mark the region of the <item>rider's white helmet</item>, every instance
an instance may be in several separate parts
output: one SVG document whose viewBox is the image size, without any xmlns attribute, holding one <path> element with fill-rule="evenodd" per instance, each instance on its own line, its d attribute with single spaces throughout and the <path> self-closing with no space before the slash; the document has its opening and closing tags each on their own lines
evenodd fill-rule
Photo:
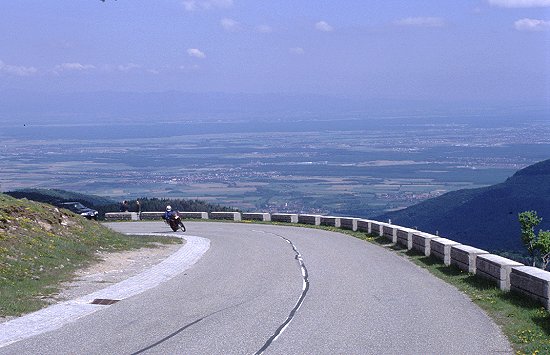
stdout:
<svg viewBox="0 0 550 355">
<path fill-rule="evenodd" d="M 166 207 L 166 211 L 171 211 L 172 209 L 170 205 L 169 205 Z"/>
</svg>

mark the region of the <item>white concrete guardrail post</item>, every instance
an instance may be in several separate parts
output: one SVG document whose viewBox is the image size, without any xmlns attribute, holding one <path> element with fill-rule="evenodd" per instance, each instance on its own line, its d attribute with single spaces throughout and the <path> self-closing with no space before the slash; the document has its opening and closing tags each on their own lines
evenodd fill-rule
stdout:
<svg viewBox="0 0 550 355">
<path fill-rule="evenodd" d="M 436 238 L 440 238 L 438 236 L 418 231 L 414 231 L 412 235 L 412 242 L 413 244 L 412 249 L 418 251 L 422 253 L 426 256 L 430 256 L 431 252 L 431 240 Z"/>
<path fill-rule="evenodd" d="M 219 220 L 225 220 L 240 221 L 242 220 L 241 215 L 239 212 L 211 212 L 209 213 L 209 217 L 210 219 Z"/>
<path fill-rule="evenodd" d="M 490 280 L 496 282 L 501 290 L 509 291 L 511 286 L 510 279 L 510 275 L 512 267 L 517 266 L 522 266 L 523 264 L 497 255 L 489 254 L 484 254 L 476 256 L 476 274 L 482 277 Z"/>
<path fill-rule="evenodd" d="M 448 266 L 451 264 L 451 247 L 455 245 L 460 245 L 460 243 L 444 238 L 436 238 L 431 240 L 430 250 L 432 255 L 438 259 L 442 260 L 445 265 Z"/>
<path fill-rule="evenodd" d="M 182 218 L 187 219 L 208 219 L 208 213 L 206 212 L 188 212 L 182 211 L 184 212 L 178 212 L 178 213 Z"/>
<path fill-rule="evenodd" d="M 464 271 L 476 274 L 476 259 L 478 255 L 489 254 L 487 251 L 466 245 L 452 245 L 451 248 L 451 265 L 455 265 L 460 269 Z"/>
<path fill-rule="evenodd" d="M 278 213 L 274 213 L 276 214 L 271 214 L 271 221 L 277 222 L 292 223 L 298 223 L 298 214 Z"/>
<path fill-rule="evenodd" d="M 371 223 L 372 221 L 364 219 L 358 219 L 357 223 L 357 227 L 358 231 L 365 232 L 365 233 L 370 234 L 372 233 L 372 227 Z"/>
<path fill-rule="evenodd" d="M 340 217 L 340 228 L 346 229 L 354 231 L 357 231 L 358 225 L 358 218 L 342 217 Z"/>
<path fill-rule="evenodd" d="M 387 239 L 393 243 L 397 243 L 397 228 L 393 225 L 385 223 L 383 224 L 382 225 L 382 233 Z"/>
<path fill-rule="evenodd" d="M 329 226 L 339 228 L 340 226 L 340 219 L 339 217 L 329 216 L 321 216 L 320 223 L 320 225 L 327 226 Z"/>
<path fill-rule="evenodd" d="M 511 283 L 511 290 L 521 293 L 539 301 L 550 311 L 550 272 L 537 268 L 529 266 L 516 266 L 511 269 L 510 279 Z"/>
<path fill-rule="evenodd" d="M 320 226 L 321 220 L 321 216 L 319 215 L 303 214 L 299 214 L 298 217 L 298 223 L 311 225 Z"/>
<path fill-rule="evenodd" d="M 111 212 L 105 214 L 105 219 L 108 220 L 138 220 L 137 213 L 135 212 Z"/>
<path fill-rule="evenodd" d="M 268 213 L 242 213 L 242 220 L 259 221 L 265 221 L 263 222 L 271 221 L 271 215 Z"/>
<path fill-rule="evenodd" d="M 397 242 L 400 246 L 401 245 L 407 249 L 407 250 L 411 250 L 413 246 L 412 239 L 412 237 L 414 230 L 407 228 L 406 228 L 401 227 L 397 229 Z"/>
<path fill-rule="evenodd" d="M 381 222 L 373 221 L 371 223 L 371 233 L 379 236 L 383 236 L 383 231 Z"/>
</svg>

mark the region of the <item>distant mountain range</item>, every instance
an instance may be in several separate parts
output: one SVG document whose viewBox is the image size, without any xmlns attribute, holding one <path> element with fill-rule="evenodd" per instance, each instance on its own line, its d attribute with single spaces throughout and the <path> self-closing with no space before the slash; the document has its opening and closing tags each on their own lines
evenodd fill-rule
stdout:
<svg viewBox="0 0 550 355">
<path fill-rule="evenodd" d="M 503 183 L 476 189 L 468 189 L 453 191 L 402 210 L 387 213 L 373 218 L 379 220 L 386 221 L 390 218 L 392 223 L 403 226 L 414 227 L 425 232 L 436 233 L 440 235 L 459 242 L 492 251 L 516 251 L 520 252 L 524 250 L 520 237 L 520 226 L 518 220 L 518 213 L 528 210 L 535 210 L 543 220 L 536 230 L 541 229 L 546 230 L 550 229 L 550 159 L 535 164 L 518 171 Z"/>
</svg>

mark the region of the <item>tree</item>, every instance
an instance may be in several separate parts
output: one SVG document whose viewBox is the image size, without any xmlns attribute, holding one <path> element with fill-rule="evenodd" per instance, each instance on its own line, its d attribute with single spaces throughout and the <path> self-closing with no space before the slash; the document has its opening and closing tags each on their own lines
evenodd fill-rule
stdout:
<svg viewBox="0 0 550 355">
<path fill-rule="evenodd" d="M 536 266 L 536 262 L 539 255 L 542 262 L 542 269 L 546 269 L 546 268 L 550 262 L 550 231 L 539 230 L 538 236 L 535 232 L 535 228 L 542 220 L 542 218 L 538 216 L 536 211 L 526 211 L 519 214 L 519 221 L 521 225 L 521 238 L 529 254 L 533 261 L 533 266 Z"/>
<path fill-rule="evenodd" d="M 538 243 L 537 241 L 538 248 L 541 254 L 542 264 L 541 268 L 546 271 L 546 269 L 550 263 L 550 231 L 545 231 L 539 230 L 538 239 Z"/>
<path fill-rule="evenodd" d="M 536 260 L 536 241 L 537 237 L 535 233 L 534 228 L 543 220 L 538 216 L 536 211 L 525 211 L 520 213 L 519 214 L 519 220 L 521 227 L 521 237 L 524 244 L 527 250 L 533 261 L 533 266 L 535 266 Z"/>
</svg>

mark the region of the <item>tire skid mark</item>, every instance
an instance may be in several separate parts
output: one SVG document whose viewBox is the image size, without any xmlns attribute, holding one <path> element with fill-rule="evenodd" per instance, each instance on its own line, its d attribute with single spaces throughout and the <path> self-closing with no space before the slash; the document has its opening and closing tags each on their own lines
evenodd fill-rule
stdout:
<svg viewBox="0 0 550 355">
<path fill-rule="evenodd" d="M 241 302 L 213 312 L 200 318 L 195 320 L 189 324 L 185 325 L 177 330 L 161 339 L 154 343 L 131 354 L 132 355 L 137 355 L 143 353 L 156 347 L 171 339 L 181 333 L 188 328 L 200 322 L 205 319 L 210 317 L 218 313 L 224 312 L 226 310 L 237 307 L 245 303 Z"/>
<path fill-rule="evenodd" d="M 308 272 L 305 264 L 303 260 L 302 256 L 292 241 L 278 234 L 261 231 L 262 232 L 268 234 L 276 235 L 285 241 L 290 244 L 296 255 L 295 258 L 299 263 L 301 269 L 302 277 L 303 281 L 302 292 L 296 304 L 285 321 L 280 325 L 274 333 L 265 343 L 254 355 L 259 355 L 263 354 L 272 343 L 278 339 L 281 334 L 285 331 L 302 305 L 309 289 L 309 285 Z"/>
</svg>

